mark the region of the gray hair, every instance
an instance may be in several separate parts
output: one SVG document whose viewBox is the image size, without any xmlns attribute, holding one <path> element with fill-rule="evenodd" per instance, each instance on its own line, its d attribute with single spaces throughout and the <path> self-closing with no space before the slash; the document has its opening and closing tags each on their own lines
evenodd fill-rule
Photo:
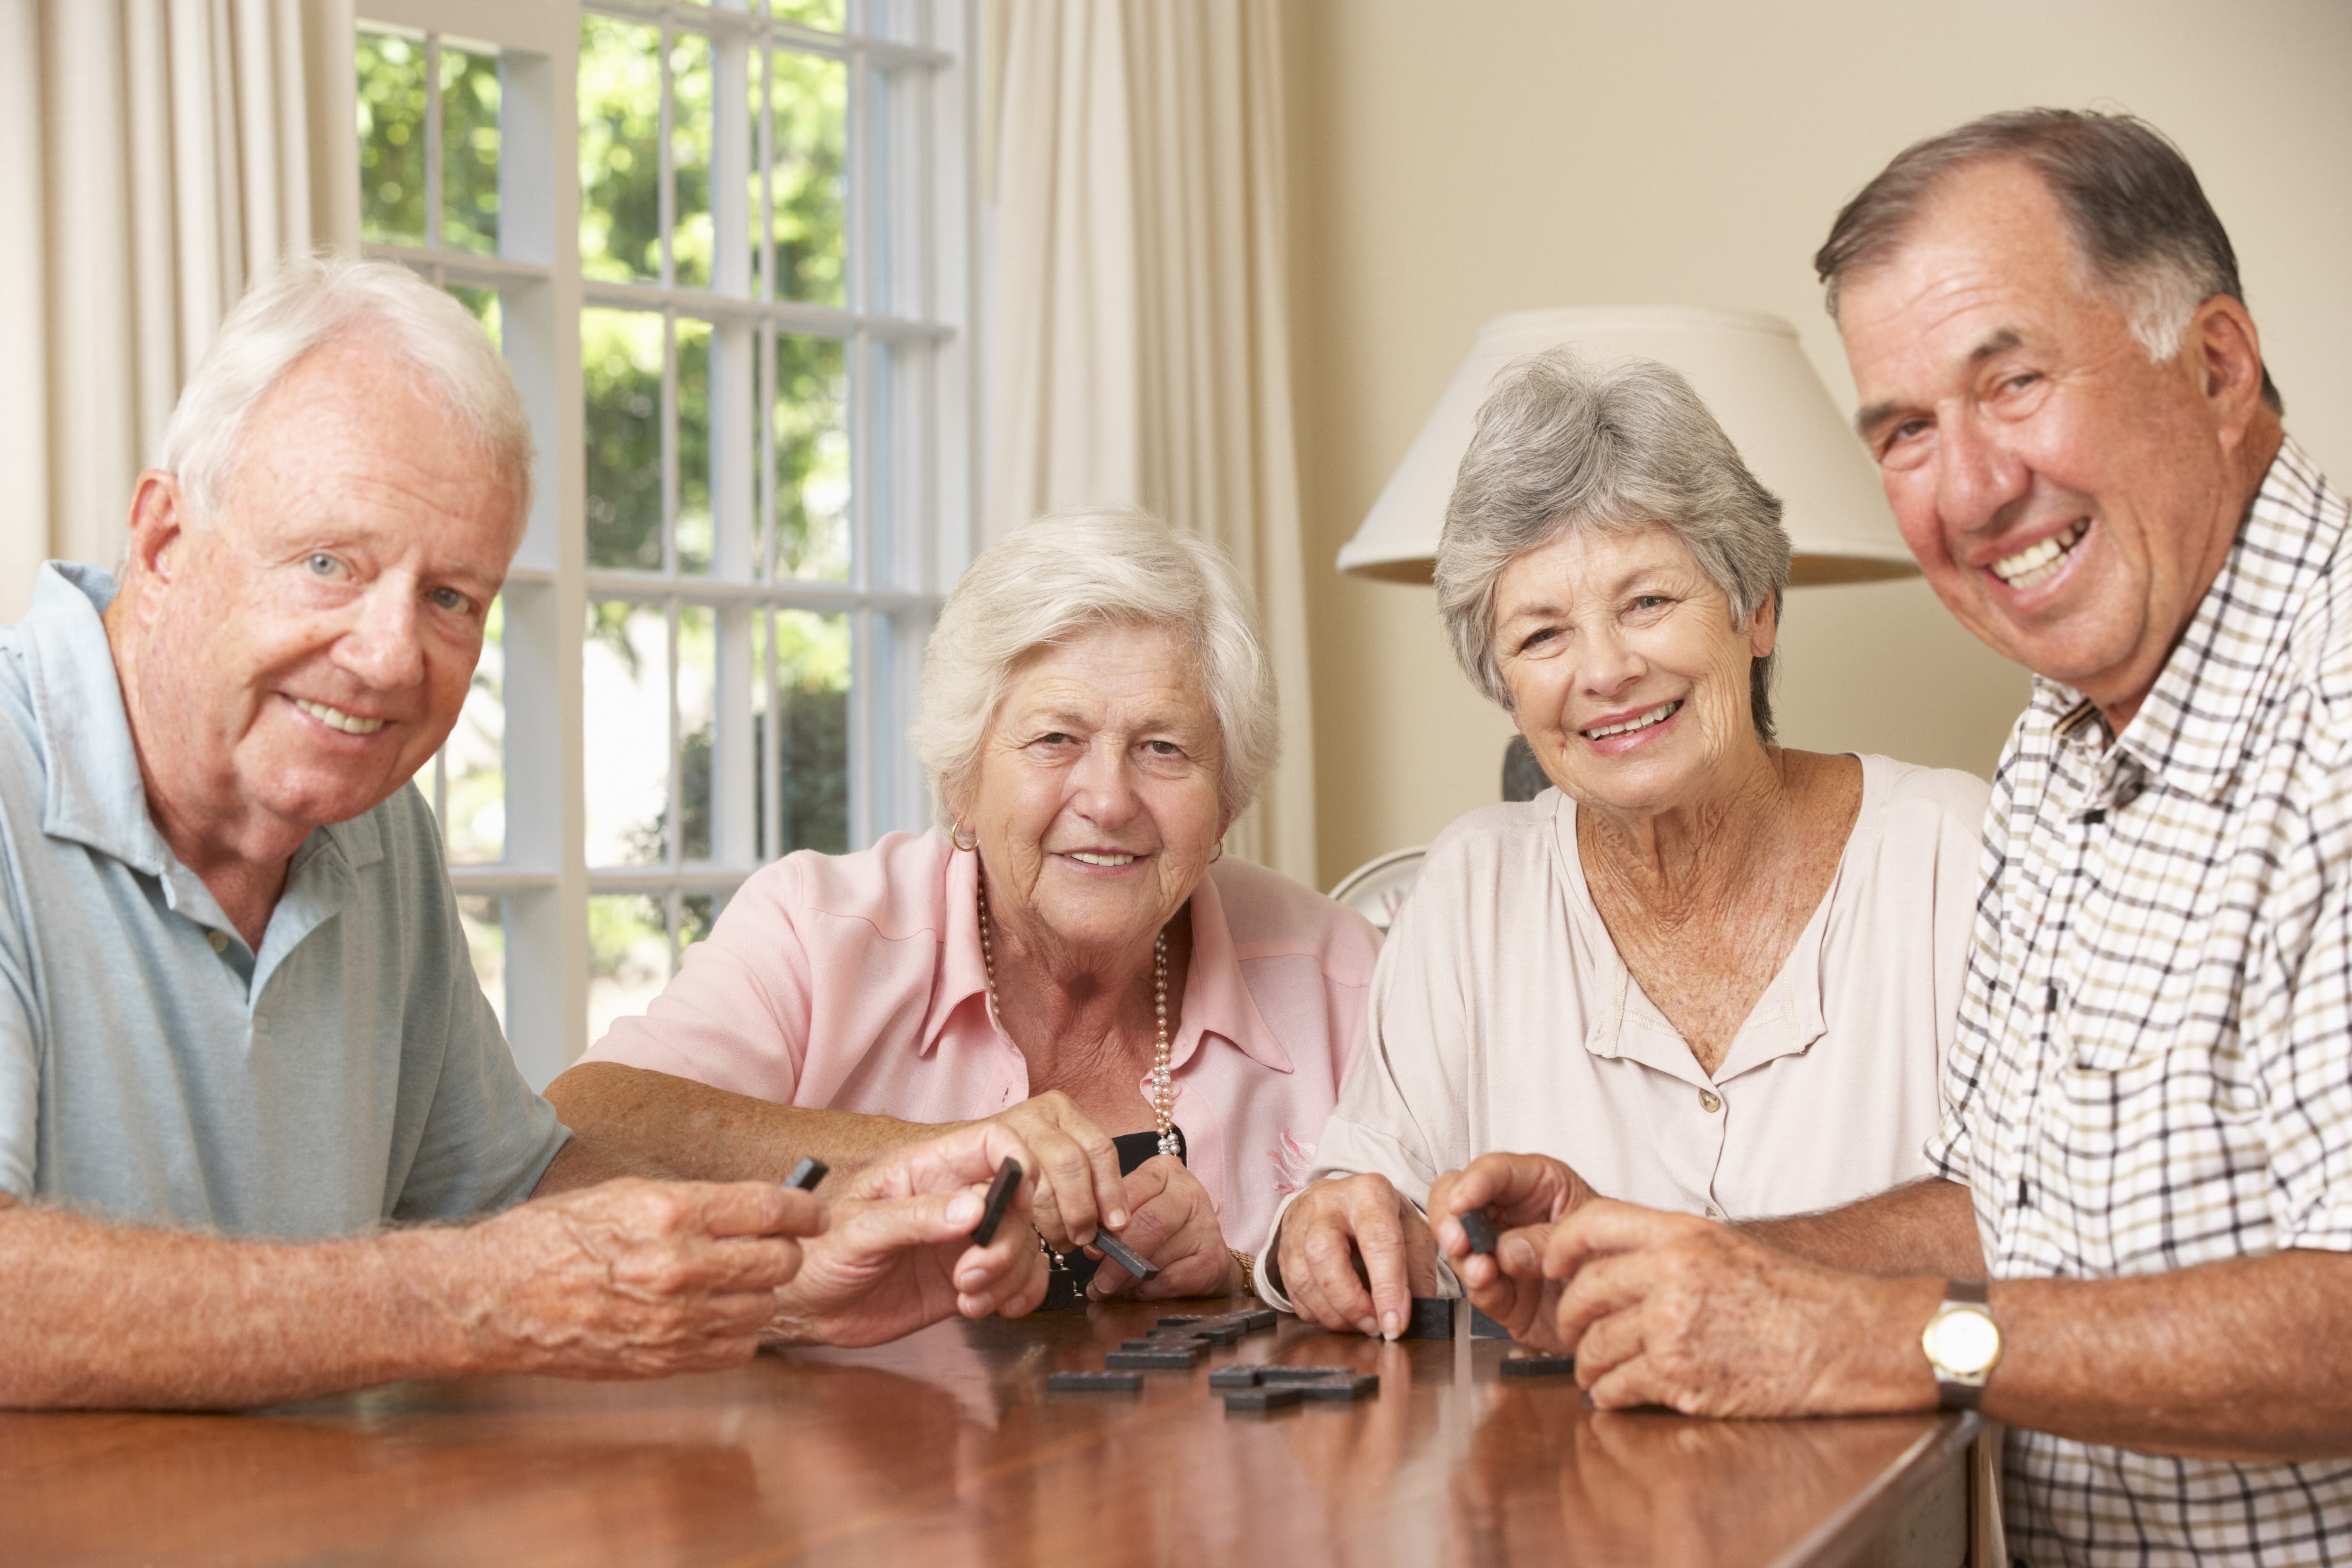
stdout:
<svg viewBox="0 0 2352 1568">
<path fill-rule="evenodd" d="M 2133 115 L 2030 108 L 1991 114 L 1908 146 L 1841 210 L 1813 262 L 1834 321 L 1842 283 L 1852 274 L 1887 258 L 1902 243 L 1920 208 L 1948 175 L 1979 163 L 2005 160 L 2021 163 L 2040 175 L 2060 207 L 2085 275 L 2082 281 L 2122 310 L 2141 349 L 2158 363 L 2173 359 L 2197 307 L 2217 294 L 2244 301 L 2233 247 L 2186 158 L 2160 132 Z M 2283 411 L 2283 400 L 2265 366 L 2262 395 L 2273 411 Z"/>
<path fill-rule="evenodd" d="M 1791 545 L 1780 521 L 1781 502 L 1753 478 L 1727 437 L 1680 373 L 1643 358 L 1595 369 L 1565 348 L 1520 360 L 1505 373 L 1482 407 L 1449 503 L 1433 569 L 1439 607 L 1460 664 L 1475 686 L 1509 711 L 1513 701 L 1493 653 L 1496 584 L 1511 561 L 1575 531 L 1625 534 L 1660 526 L 1675 535 L 1729 604 L 1732 627 L 1744 630 L 1768 602 L 1778 611 L 1790 569 Z M 1769 694 L 1774 657 L 1768 655 L 1750 665 L 1750 701 L 1756 733 L 1768 744 L 1775 735 Z"/>
<path fill-rule="evenodd" d="M 493 465 L 513 491 L 517 539 L 531 504 L 535 447 L 530 423 L 511 374 L 484 331 L 456 299 L 397 264 L 323 255 L 287 258 L 246 295 L 226 321 L 183 390 L 165 433 L 155 466 L 178 477 L 192 503 L 196 523 L 206 522 L 235 474 L 246 429 L 256 407 L 307 354 L 348 333 L 368 333 L 410 370 L 422 388 L 456 422 L 469 447 Z"/>
<path fill-rule="evenodd" d="M 1196 659 L 1218 721 L 1223 761 L 1219 782 L 1220 806 L 1229 819 L 1248 806 L 1277 757 L 1279 740 L 1276 684 L 1247 592 L 1220 550 L 1137 509 L 1107 506 L 1053 512 L 1010 533 L 975 559 L 947 599 L 928 643 L 911 740 L 931 780 L 935 809 L 941 826 L 951 823 L 950 797 L 965 795 L 976 778 L 989 729 L 1013 676 L 1029 658 L 1106 626 L 1159 627 L 1173 633 Z"/>
</svg>

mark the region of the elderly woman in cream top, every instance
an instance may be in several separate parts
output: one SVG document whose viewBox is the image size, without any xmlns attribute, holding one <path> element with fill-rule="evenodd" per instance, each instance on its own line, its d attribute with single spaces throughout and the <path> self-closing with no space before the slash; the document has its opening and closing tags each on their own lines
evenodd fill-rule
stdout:
<svg viewBox="0 0 2352 1568">
<path fill-rule="evenodd" d="M 1779 510 L 1678 374 L 1646 361 L 1597 372 L 1559 353 L 1520 364 L 1484 407 L 1453 497 L 1435 568 L 1441 607 L 1464 668 L 1511 714 L 1558 790 L 1466 816 L 1438 838 L 1377 965 L 1367 1043 L 1320 1142 L 1308 1185 L 1277 1215 L 1258 1279 L 1266 1299 L 1330 1328 L 1396 1334 L 1412 1295 L 1441 1289 L 1435 1212 L 1450 1255 L 1467 1255 L 1454 1215 L 1490 1204 L 1507 1226 L 1551 1220 L 1591 1193 L 1733 1220 L 1832 1206 L 1926 1173 L 1920 1149 L 1938 1123 L 1939 1062 L 1953 1036 L 1987 785 L 1965 773 L 1776 747 L 1769 702 L 1770 664 L 1790 553 Z M 1483 1258 L 1465 1268 L 1480 1288 L 1496 1279 Z M 1506 1264 L 1538 1250 L 1507 1237 Z"/>
</svg>

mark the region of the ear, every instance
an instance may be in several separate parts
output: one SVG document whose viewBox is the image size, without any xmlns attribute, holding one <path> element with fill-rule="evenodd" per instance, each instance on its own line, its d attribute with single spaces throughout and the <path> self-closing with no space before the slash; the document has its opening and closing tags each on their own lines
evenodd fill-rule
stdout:
<svg viewBox="0 0 2352 1568">
<path fill-rule="evenodd" d="M 2263 369 L 2258 331 L 2243 303 L 2231 296 L 2215 295 L 2203 301 L 2193 315 L 2183 339 L 2182 355 L 2198 379 L 2198 389 L 2214 409 L 2226 442 L 2232 444 L 2261 416 Z"/>
<path fill-rule="evenodd" d="M 171 584 L 190 528 L 190 506 L 178 477 L 168 472 L 150 468 L 141 474 L 130 510 L 125 565 L 119 591 L 144 608 L 153 592 Z"/>
<path fill-rule="evenodd" d="M 1780 595 L 1775 594 L 1758 607 L 1751 619 L 1747 634 L 1752 658 L 1759 659 L 1769 657 L 1773 651 L 1777 642 L 1777 625 Z"/>
</svg>

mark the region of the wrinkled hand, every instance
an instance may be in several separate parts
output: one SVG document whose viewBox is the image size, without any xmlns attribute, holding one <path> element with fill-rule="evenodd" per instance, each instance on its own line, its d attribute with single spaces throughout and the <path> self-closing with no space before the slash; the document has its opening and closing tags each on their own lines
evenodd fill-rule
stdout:
<svg viewBox="0 0 2352 1568">
<path fill-rule="evenodd" d="M 1436 1288 L 1435 1245 L 1425 1219 L 1382 1175 L 1360 1174 L 1319 1180 L 1300 1194 L 1285 1215 L 1275 1244 L 1280 1279 L 1300 1318 L 1334 1331 L 1397 1337 L 1409 1321 L 1412 1296 L 1433 1294 Z"/>
<path fill-rule="evenodd" d="M 1429 1214 L 1436 1242 L 1464 1285 L 1474 1305 L 1504 1325 L 1517 1341 L 1549 1349 L 1561 1349 L 1555 1342 L 1554 1308 L 1562 1286 L 1543 1274 L 1543 1257 L 1553 1223 L 1597 1195 L 1570 1167 L 1557 1159 L 1538 1154 L 1490 1153 L 1474 1160 L 1464 1171 L 1442 1174 L 1432 1187 Z M 1458 1216 L 1481 1207 L 1492 1211 L 1499 1233 L 1496 1253 L 1490 1257 L 1471 1252 Z"/>
<path fill-rule="evenodd" d="M 1843 1273 L 1772 1248 L 1717 1222 L 1595 1199 L 1553 1226 L 1542 1265 L 1547 1278 L 1566 1282 L 1554 1313 L 1558 1342 L 1576 1354 L 1578 1380 L 1602 1409 L 1659 1404 L 1695 1416 L 1769 1416 L 1932 1409 L 1937 1391 L 1917 1338 L 1943 1293 L 1940 1279 L 1882 1279 Z"/>
<path fill-rule="evenodd" d="M 669 1183 L 625 1178 L 524 1205 L 457 1235 L 489 1279 L 489 1288 L 457 1306 L 482 1370 L 523 1371 L 590 1378 L 652 1376 L 737 1365 L 755 1352 L 778 1288 L 792 1280 L 803 1258 L 796 1237 L 816 1236 L 825 1228 L 825 1208 L 812 1195 L 765 1183 Z"/>
<path fill-rule="evenodd" d="M 1032 1154 L 1022 1161 L 1034 1178 L 1034 1226 L 1057 1251 L 1066 1252 L 1091 1239 L 1099 1225 L 1119 1232 L 1129 1222 L 1126 1191 L 1114 1141 L 1062 1091 L 1050 1089 L 982 1121 L 960 1124 L 959 1130 L 992 1124 L 1008 1130 Z"/>
<path fill-rule="evenodd" d="M 771 1301 L 775 1317 L 765 1336 L 770 1342 L 867 1345 L 887 1342 L 958 1312 L 968 1318 L 1024 1316 L 1043 1302 L 1047 1269 L 1033 1227 L 1031 1173 L 1037 1156 L 998 1121 L 966 1124 L 941 1137 L 896 1149 L 859 1170 L 832 1201 L 833 1221 L 824 1237 L 809 1245 L 798 1278 Z M 989 1247 L 974 1247 L 969 1236 L 983 1212 L 987 1186 L 1007 1156 L 1021 1162 L 1024 1176 Z"/>
<path fill-rule="evenodd" d="M 1223 1294 L 1240 1289 L 1240 1275 L 1227 1247 L 1214 1206 L 1201 1182 L 1180 1161 L 1166 1155 L 1153 1155 L 1124 1180 L 1130 1217 L 1125 1228 L 1113 1227 L 1119 1239 L 1159 1268 L 1159 1273 L 1138 1289 L 1124 1268 L 1106 1259 L 1088 1287 L 1089 1298 L 1100 1300 L 1123 1292 L 1139 1300 Z"/>
</svg>

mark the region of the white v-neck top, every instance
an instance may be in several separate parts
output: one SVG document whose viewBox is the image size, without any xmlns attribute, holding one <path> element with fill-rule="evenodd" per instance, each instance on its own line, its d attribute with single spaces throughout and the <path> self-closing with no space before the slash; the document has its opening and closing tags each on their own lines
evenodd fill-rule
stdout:
<svg viewBox="0 0 2352 1568">
<path fill-rule="evenodd" d="M 1546 1152 L 1568 1162 L 1600 1193 L 1659 1208 L 1738 1219 L 1829 1208 L 1929 1173 L 1922 1148 L 1939 1128 L 1941 1062 L 1951 1045 L 1979 885 L 1979 844 L 1989 786 L 1969 773 L 1920 767 L 1864 755 L 1862 804 L 1829 890 L 1712 1077 L 1628 973 L 1591 897 L 1576 847 L 1575 804 L 1556 791 L 1471 813 L 1449 826 L 1433 847 L 1375 967 L 1367 1040 L 1320 1139 L 1309 1177 L 1379 1171 L 1418 1205 L 1437 1175 L 1489 1151 Z"/>
</svg>

